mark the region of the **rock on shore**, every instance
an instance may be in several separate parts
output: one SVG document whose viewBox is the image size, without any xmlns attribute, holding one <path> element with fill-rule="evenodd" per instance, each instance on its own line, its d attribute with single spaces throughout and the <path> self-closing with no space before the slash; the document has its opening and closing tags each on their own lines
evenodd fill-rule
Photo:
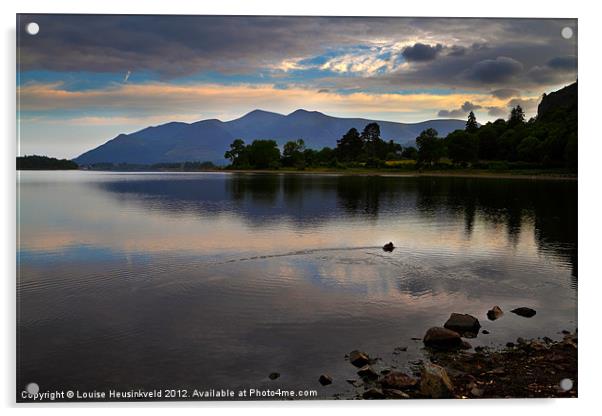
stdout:
<svg viewBox="0 0 602 416">
<path fill-rule="evenodd" d="M 364 366 L 370 363 L 370 359 L 368 355 L 364 352 L 356 350 L 355 350 L 349 353 L 349 360 L 351 364 L 359 368 Z"/>
<path fill-rule="evenodd" d="M 454 387 L 446 371 L 443 367 L 428 362 L 423 365 L 421 372 L 420 392 L 425 396 L 433 398 L 449 398 L 453 397 Z"/>
</svg>

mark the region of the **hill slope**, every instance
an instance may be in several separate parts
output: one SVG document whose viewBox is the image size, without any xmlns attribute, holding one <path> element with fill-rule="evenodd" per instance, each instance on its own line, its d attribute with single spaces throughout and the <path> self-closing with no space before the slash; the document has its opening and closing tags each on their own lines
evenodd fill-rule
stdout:
<svg viewBox="0 0 602 416">
<path fill-rule="evenodd" d="M 335 147 L 337 140 L 352 127 L 361 131 L 367 123 L 376 121 L 380 125 L 382 138 L 386 140 L 392 139 L 402 144 L 413 141 L 425 128 L 434 128 L 443 136 L 454 130 L 464 128 L 465 122 L 461 120 L 446 119 L 434 120 L 408 124 L 357 118 L 335 118 L 316 111 L 297 110 L 291 114 L 285 115 L 259 110 L 255 110 L 242 117 L 231 121 L 224 122 L 214 119 L 190 123 L 173 122 L 154 127 L 149 127 L 131 134 L 121 134 L 102 145 L 84 153 L 73 160 L 81 166 L 96 163 L 123 163 L 146 164 L 169 162 L 198 161 L 210 161 L 220 164 L 225 162 L 223 156 L 229 145 L 235 138 L 241 138 L 248 142 L 257 139 L 274 139 L 281 145 L 290 140 L 303 138 L 309 148 Z"/>
</svg>

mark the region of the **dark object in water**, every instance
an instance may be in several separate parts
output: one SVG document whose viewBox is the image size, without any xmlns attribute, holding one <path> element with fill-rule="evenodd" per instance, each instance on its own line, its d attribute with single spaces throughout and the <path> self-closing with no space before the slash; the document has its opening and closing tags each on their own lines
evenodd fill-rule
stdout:
<svg viewBox="0 0 602 416">
<path fill-rule="evenodd" d="M 445 328 L 437 327 L 433 327 L 428 330 L 423 338 L 423 341 L 426 347 L 442 350 L 451 350 L 461 348 L 463 347 L 460 335 L 456 332 Z"/>
<path fill-rule="evenodd" d="M 536 315 L 536 311 L 530 308 L 526 307 L 520 307 L 510 311 L 520 316 L 529 318 L 534 316 Z"/>
<path fill-rule="evenodd" d="M 391 241 L 383 246 L 383 250 L 387 252 L 392 252 L 395 248 L 394 244 Z"/>
<path fill-rule="evenodd" d="M 452 313 L 450 317 L 444 325 L 444 328 L 449 329 L 458 333 L 463 336 L 474 337 L 478 334 L 480 327 L 481 327 L 479 321 L 474 317 L 468 314 Z"/>
<path fill-rule="evenodd" d="M 496 305 L 492 309 L 487 312 L 487 316 L 489 320 L 495 320 L 499 318 L 503 315 L 503 312 L 500 307 Z"/>
<path fill-rule="evenodd" d="M 272 380 L 274 380 L 280 377 L 280 374 L 276 372 L 274 372 L 270 374 L 269 377 Z"/>
<path fill-rule="evenodd" d="M 327 385 L 332 384 L 333 380 L 332 377 L 326 374 L 322 374 L 319 378 L 319 380 L 320 384 L 324 386 Z"/>
</svg>

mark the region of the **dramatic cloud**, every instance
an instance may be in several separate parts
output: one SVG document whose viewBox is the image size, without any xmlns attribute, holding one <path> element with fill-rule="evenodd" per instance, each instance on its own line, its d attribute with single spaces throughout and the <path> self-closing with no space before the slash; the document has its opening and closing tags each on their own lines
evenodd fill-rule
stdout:
<svg viewBox="0 0 602 416">
<path fill-rule="evenodd" d="M 548 67 L 558 70 L 565 71 L 572 71 L 576 70 L 577 66 L 577 56 L 565 56 L 563 57 L 555 57 L 548 61 Z"/>
<path fill-rule="evenodd" d="M 465 101 L 460 108 L 451 110 L 441 110 L 437 113 L 439 117 L 451 117 L 455 118 L 462 117 L 466 116 L 470 111 L 474 111 L 483 108 L 482 106 L 473 103 L 469 101 Z"/>
<path fill-rule="evenodd" d="M 544 66 L 534 66 L 528 73 L 529 77 L 537 83 L 540 84 L 550 84 L 559 83 L 568 80 L 573 80 L 573 77 L 576 76 L 577 64 L 577 58 L 574 56 L 565 56 L 561 57 L 557 57 L 550 59 Z"/>
<path fill-rule="evenodd" d="M 504 99 L 521 96 L 520 95 L 520 91 L 517 90 L 512 88 L 501 88 L 503 89 L 498 89 L 491 92 L 491 95 L 497 98 Z"/>
<path fill-rule="evenodd" d="M 475 63 L 468 72 L 468 78 L 483 83 L 498 83 L 507 81 L 520 73 L 523 69 L 523 65 L 515 59 L 508 57 L 501 56 L 494 59 L 488 59 Z"/>
<path fill-rule="evenodd" d="M 428 61 L 435 59 L 436 57 L 443 48 L 442 44 L 438 44 L 434 46 L 429 45 L 420 43 L 417 43 L 412 46 L 409 46 L 404 49 L 402 53 L 404 57 L 407 61 L 415 61 L 419 62 Z"/>
<path fill-rule="evenodd" d="M 467 101 L 462 105 L 461 109 L 466 112 L 468 112 L 476 110 L 482 108 L 482 106 L 474 104 L 468 101 Z"/>
<path fill-rule="evenodd" d="M 536 68 L 529 76 L 515 76 L 520 70 L 519 62 L 525 68 L 571 66 L 566 57 L 575 56 L 575 41 L 564 40 L 558 35 L 564 26 L 576 27 L 576 20 L 567 19 L 351 18 L 322 17 L 171 16 L 61 15 L 21 15 L 20 30 L 31 20 L 39 22 L 44 36 L 20 36 L 19 50 L 21 70 L 124 73 L 128 71 L 162 80 L 216 73 L 221 77 L 234 74 L 252 74 L 258 77 L 279 77 L 278 72 L 287 73 L 290 78 L 312 84 L 317 89 L 330 87 L 328 76 L 358 74 L 359 88 L 369 87 L 394 89 L 410 84 L 423 88 L 434 86 L 456 87 L 463 86 L 478 88 L 484 83 L 502 83 L 512 79 L 514 89 L 543 84 Z M 336 81 L 353 83 L 353 77 Z M 426 63 L 413 68 L 412 63 Z"/>
</svg>

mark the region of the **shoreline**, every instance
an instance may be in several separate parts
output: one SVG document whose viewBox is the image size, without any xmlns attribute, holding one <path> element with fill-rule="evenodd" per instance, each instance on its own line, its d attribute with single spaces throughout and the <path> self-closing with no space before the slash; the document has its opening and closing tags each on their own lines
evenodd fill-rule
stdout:
<svg viewBox="0 0 602 416">
<path fill-rule="evenodd" d="M 178 170 L 92 170 L 86 169 L 62 170 L 24 169 L 15 172 L 90 172 L 117 173 L 177 173 L 181 174 L 210 173 L 248 174 L 297 175 L 351 176 L 408 177 L 427 177 L 440 178 L 444 177 L 459 178 L 517 179 L 544 180 L 578 181 L 578 174 L 565 172 L 530 172 L 520 171 L 514 172 L 510 171 L 494 172 L 485 170 L 429 171 L 407 171 L 356 169 L 314 169 L 307 170 L 285 169 L 217 169 L 182 171 Z"/>
<path fill-rule="evenodd" d="M 408 361 L 410 372 L 400 371 L 393 362 L 386 362 L 378 357 L 372 358 L 367 353 L 355 350 L 345 356 L 345 360 L 356 368 L 358 377 L 346 380 L 351 388 L 343 392 L 336 392 L 332 397 L 336 399 L 353 399 L 360 400 L 383 399 L 454 399 L 519 398 L 578 398 L 577 333 L 563 330 L 561 340 L 556 341 L 547 337 L 530 339 L 519 338 L 514 342 L 508 342 L 505 346 L 440 348 L 424 347 L 424 358 L 417 361 Z M 397 354 L 405 352 L 407 347 L 396 347 Z"/>
<path fill-rule="evenodd" d="M 563 180 L 578 181 L 578 174 L 548 172 L 534 173 L 492 172 L 484 170 L 480 171 L 424 171 L 420 172 L 414 171 L 365 170 L 326 170 L 267 170 L 251 169 L 247 170 L 243 169 L 225 169 L 223 170 L 212 170 L 203 172 L 223 172 L 240 173 L 263 174 L 280 174 L 319 175 L 352 176 L 372 176 L 395 177 L 448 177 L 471 178 L 513 179 L 552 180 Z"/>
<path fill-rule="evenodd" d="M 399 366 L 400 362 L 394 358 L 386 361 L 378 357 L 371 357 L 367 352 L 354 350 L 345 355 L 345 359 L 356 371 L 356 378 L 345 380 L 352 387 L 344 393 L 340 392 L 332 396 L 337 399 L 416 399 L 531 398 L 578 397 L 578 344 L 577 328 L 572 332 L 565 329 L 559 332 L 561 337 L 558 341 L 546 336 L 529 339 L 520 338 L 502 345 L 473 347 L 469 341 L 481 334 L 487 335 L 491 330 L 483 329 L 478 319 L 470 314 L 452 313 L 443 326 L 430 327 L 421 338 L 410 338 L 423 344 L 422 358 L 409 362 L 410 356 L 404 359 L 406 365 Z M 520 307 L 507 312 L 529 319 L 538 313 L 529 307 Z M 505 312 L 497 305 L 485 313 L 490 323 L 502 318 Z M 332 383 L 332 378 L 326 373 L 320 376 L 320 384 L 325 385 Z M 394 348 L 394 355 L 404 355 L 409 348 L 398 346 Z"/>
<path fill-rule="evenodd" d="M 427 349 L 424 360 L 412 363 L 412 372 L 408 374 L 396 369 L 396 366 L 382 363 L 380 359 L 371 359 L 368 365 L 376 370 L 372 376 L 364 368 L 360 369 L 366 375 L 355 380 L 347 380 L 352 387 L 351 394 L 337 393 L 332 396 L 337 399 L 445 399 L 538 398 L 578 398 L 577 355 L 577 332 L 563 331 L 563 340 L 554 341 L 546 337 L 526 340 L 520 338 L 504 346 L 492 347 L 478 347 L 469 352 L 464 350 L 446 351 Z"/>
</svg>

